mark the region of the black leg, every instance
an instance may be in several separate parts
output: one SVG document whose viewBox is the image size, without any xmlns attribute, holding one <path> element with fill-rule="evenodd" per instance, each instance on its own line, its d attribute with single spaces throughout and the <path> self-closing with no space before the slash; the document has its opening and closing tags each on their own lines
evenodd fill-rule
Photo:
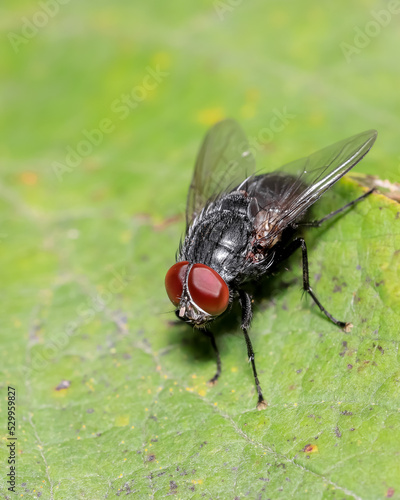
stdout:
<svg viewBox="0 0 400 500">
<path fill-rule="evenodd" d="M 264 399 L 258 378 L 255 363 L 255 357 L 250 338 L 248 334 L 248 329 L 250 325 L 252 317 L 252 312 L 251 299 L 249 295 L 244 291 L 240 291 L 239 294 L 240 303 L 242 308 L 242 323 L 241 327 L 245 338 L 249 360 L 251 361 L 255 383 L 258 395 L 257 409 L 262 410 L 266 408 L 267 404 Z"/>
<path fill-rule="evenodd" d="M 340 327 L 344 329 L 344 331 L 349 332 L 353 325 L 350 323 L 343 322 L 336 319 L 324 308 L 314 293 L 309 283 L 309 275 L 308 262 L 307 249 L 305 241 L 303 238 L 296 238 L 286 250 L 285 254 L 288 256 L 294 252 L 297 248 L 301 247 L 302 251 L 303 273 L 303 288 L 305 292 L 309 293 L 309 294 L 320 309 L 333 323 Z"/>
<path fill-rule="evenodd" d="M 319 227 L 322 223 L 328 220 L 334 216 L 342 212 L 348 208 L 354 205 L 360 201 L 364 199 L 375 191 L 375 188 L 372 188 L 372 189 L 362 195 L 356 199 L 350 202 L 344 206 L 337 210 L 332 212 L 324 217 L 322 219 L 313 221 L 305 222 L 301 222 L 295 225 L 298 226 Z"/>
<path fill-rule="evenodd" d="M 217 347 L 214 335 L 211 331 L 207 330 L 204 331 L 204 332 L 206 336 L 210 338 L 211 344 L 216 355 L 217 361 L 217 370 L 214 376 L 210 379 L 208 383 L 211 385 L 215 385 L 216 384 L 221 373 L 221 361 L 219 351 Z"/>
</svg>

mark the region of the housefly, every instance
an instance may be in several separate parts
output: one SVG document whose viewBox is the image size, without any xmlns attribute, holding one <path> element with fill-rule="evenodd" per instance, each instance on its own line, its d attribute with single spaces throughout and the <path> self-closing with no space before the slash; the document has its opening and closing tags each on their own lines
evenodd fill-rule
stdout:
<svg viewBox="0 0 400 500">
<path fill-rule="evenodd" d="M 166 290 L 169 298 L 176 308 L 176 317 L 201 330 L 209 337 L 217 358 L 217 371 L 209 383 L 216 384 L 221 372 L 221 362 L 214 336 L 209 327 L 212 321 L 227 311 L 235 299 L 239 300 L 242 312 L 241 327 L 245 338 L 249 359 L 251 363 L 258 396 L 257 409 L 267 408 L 258 379 L 251 341 L 248 332 L 252 317 L 252 298 L 244 288 L 245 283 L 272 273 L 278 264 L 300 248 L 302 252 L 303 272 L 303 288 L 312 298 L 322 312 L 336 325 L 348 331 L 352 325 L 334 318 L 323 306 L 310 286 L 306 243 L 297 230 L 302 226 L 318 227 L 327 220 L 369 195 L 372 190 L 319 220 L 309 220 L 309 208 L 331 187 L 363 158 L 375 141 L 377 134 L 376 130 L 370 130 L 341 141 L 299 160 L 290 163 L 270 173 L 258 174 L 255 170 L 255 161 L 243 132 L 234 120 L 229 119 L 220 122 L 213 126 L 207 134 L 199 151 L 187 199 L 185 236 L 179 247 L 176 257 L 176 263 L 168 270 L 165 280 Z"/>
</svg>

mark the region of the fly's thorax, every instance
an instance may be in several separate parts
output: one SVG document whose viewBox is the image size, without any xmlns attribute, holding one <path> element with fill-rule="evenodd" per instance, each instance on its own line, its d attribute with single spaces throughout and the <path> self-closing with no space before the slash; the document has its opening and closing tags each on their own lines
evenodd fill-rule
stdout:
<svg viewBox="0 0 400 500">
<path fill-rule="evenodd" d="M 219 273 L 225 282 L 229 283 L 234 280 L 244 263 L 252 230 L 252 225 L 248 215 L 248 201 L 241 193 L 235 192 L 234 194 L 228 195 L 213 203 L 196 218 L 188 229 L 180 252 L 179 259 L 197 263 L 204 263 Z"/>
<path fill-rule="evenodd" d="M 225 195 L 219 199 L 216 205 L 216 209 L 220 211 L 226 211 L 247 217 L 250 200 L 246 191 L 244 189 L 239 191 L 234 191 Z"/>
</svg>

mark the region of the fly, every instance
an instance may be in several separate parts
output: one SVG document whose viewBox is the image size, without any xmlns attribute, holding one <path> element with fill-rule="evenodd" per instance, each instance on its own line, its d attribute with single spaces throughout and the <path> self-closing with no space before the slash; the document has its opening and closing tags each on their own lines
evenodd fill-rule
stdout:
<svg viewBox="0 0 400 500">
<path fill-rule="evenodd" d="M 256 369 L 254 352 L 248 332 L 252 317 L 252 298 L 243 286 L 247 282 L 258 279 L 273 272 L 277 265 L 301 247 L 303 267 L 303 288 L 312 298 L 319 308 L 333 323 L 347 331 L 352 327 L 351 323 L 336 320 L 323 306 L 310 286 L 306 243 L 297 230 L 302 226 L 319 227 L 322 223 L 368 196 L 372 190 L 319 220 L 309 220 L 309 208 L 331 187 L 363 158 L 372 146 L 378 133 L 374 130 L 366 131 L 327 147 L 307 157 L 290 163 L 273 172 L 261 174 L 255 173 L 255 161 L 242 130 L 234 120 L 224 120 L 213 126 L 207 134 L 199 151 L 187 199 L 186 216 L 186 234 L 177 251 L 176 262 L 168 271 L 165 280 L 166 290 L 169 298 L 176 308 L 175 312 L 178 318 L 203 331 L 210 339 L 217 361 L 217 371 L 209 383 L 216 384 L 221 372 L 221 360 L 214 336 L 208 325 L 230 308 L 233 301 L 238 299 L 242 310 L 241 327 L 246 341 L 248 356 L 251 363 L 258 397 L 257 410 L 265 409 L 267 404 L 263 396 Z"/>
</svg>

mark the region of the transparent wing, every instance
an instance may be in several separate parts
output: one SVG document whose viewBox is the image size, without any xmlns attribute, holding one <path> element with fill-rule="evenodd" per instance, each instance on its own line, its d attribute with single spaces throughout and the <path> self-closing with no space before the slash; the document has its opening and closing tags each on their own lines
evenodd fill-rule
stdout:
<svg viewBox="0 0 400 500">
<path fill-rule="evenodd" d="M 335 183 L 359 162 L 367 153 L 375 141 L 378 133 L 374 130 L 369 130 L 336 143 L 306 157 L 287 164 L 275 171 L 260 177 L 260 187 L 254 186 L 254 195 L 257 196 L 257 191 L 261 187 L 261 183 L 268 186 L 270 190 L 269 200 L 264 196 L 264 208 L 272 206 L 279 209 L 280 214 L 275 223 L 275 228 L 278 233 L 297 219 Z"/>
<path fill-rule="evenodd" d="M 186 211 L 186 221 L 188 225 L 197 216 L 208 201 L 216 198 L 222 193 L 232 189 L 255 172 L 255 161 L 253 156 L 250 152 L 246 136 L 236 121 L 229 119 L 217 123 L 208 132 L 199 151 L 192 180 L 189 188 Z"/>
</svg>

